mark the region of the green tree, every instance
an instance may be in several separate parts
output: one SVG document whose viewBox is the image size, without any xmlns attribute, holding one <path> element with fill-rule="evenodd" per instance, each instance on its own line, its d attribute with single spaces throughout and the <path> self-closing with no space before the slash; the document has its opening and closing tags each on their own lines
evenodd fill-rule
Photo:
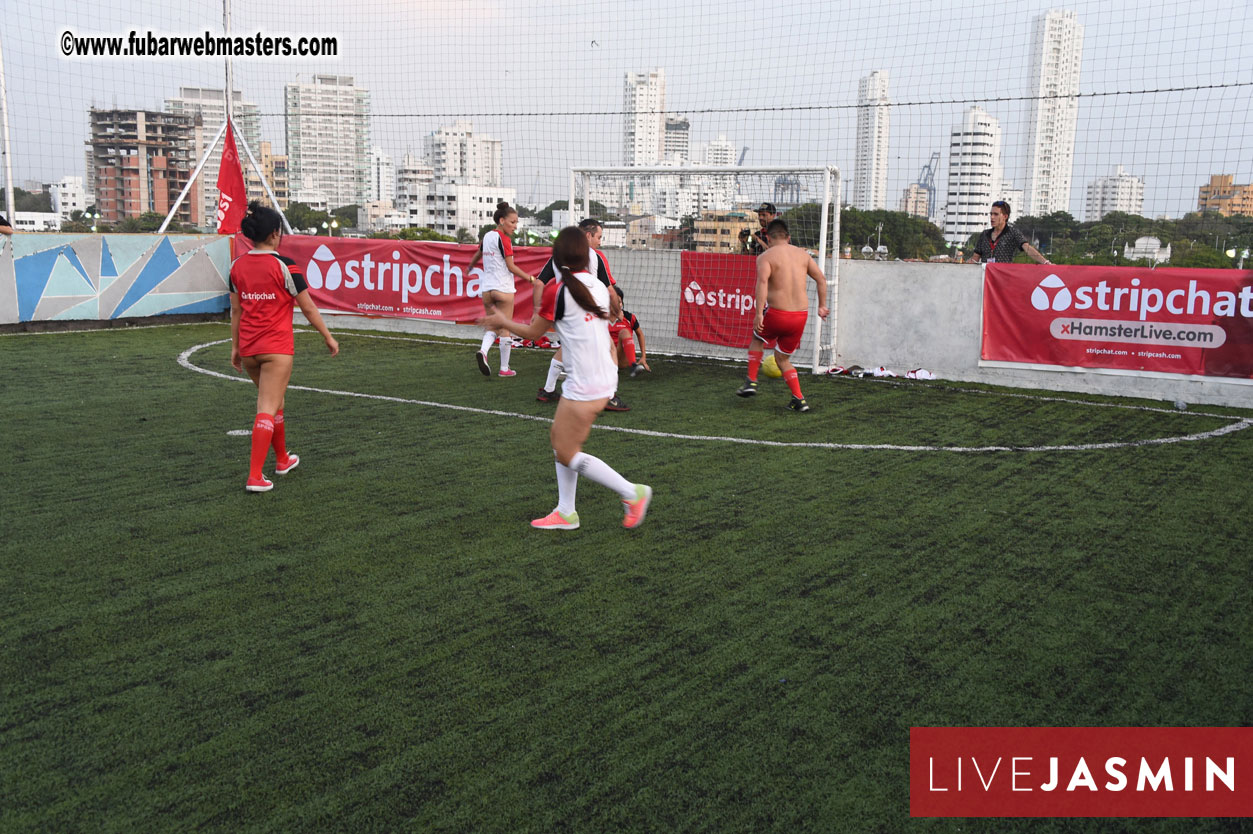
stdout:
<svg viewBox="0 0 1253 834">
<path fill-rule="evenodd" d="M 1225 269 L 1234 268 L 1233 260 L 1222 253 L 1208 246 L 1194 246 L 1180 251 L 1172 251 L 1170 265 L 1174 267 L 1197 268 L 1220 268 Z"/>
<path fill-rule="evenodd" d="M 18 187 L 13 187 L 15 211 L 48 213 L 52 211 L 51 195 L 47 192 L 30 192 Z"/>
<path fill-rule="evenodd" d="M 470 231 L 464 228 L 458 228 L 456 234 L 456 242 L 462 244 L 472 244 L 477 242 Z"/>
<path fill-rule="evenodd" d="M 285 213 L 294 231 L 301 232 L 311 229 L 317 232 L 321 231 L 321 224 L 325 222 L 329 223 L 331 216 L 325 212 L 312 210 L 306 203 L 294 202 L 289 205 Z"/>
<path fill-rule="evenodd" d="M 337 208 L 331 213 L 333 218 L 337 220 L 341 229 L 348 228 L 356 228 L 357 222 L 359 205 L 353 203 L 352 205 L 344 206 Z"/>
</svg>

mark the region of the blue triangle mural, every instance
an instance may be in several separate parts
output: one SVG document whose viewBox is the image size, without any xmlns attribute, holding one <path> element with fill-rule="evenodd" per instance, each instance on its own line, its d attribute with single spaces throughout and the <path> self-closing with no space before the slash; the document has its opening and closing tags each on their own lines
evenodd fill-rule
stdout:
<svg viewBox="0 0 1253 834">
<path fill-rule="evenodd" d="M 67 245 L 64 248 L 62 253 L 73 267 L 79 272 L 93 290 L 95 289 L 91 282 L 90 276 L 73 248 Z"/>
<path fill-rule="evenodd" d="M 95 289 L 82 273 L 71 265 L 72 261 L 70 257 L 58 257 L 41 295 L 46 296 L 78 296 L 95 292 Z M 72 251 L 68 246 L 63 248 L 62 255 L 73 255 Z"/>
<path fill-rule="evenodd" d="M 15 259 L 14 266 L 18 303 L 19 321 L 30 321 L 46 286 L 61 249 L 55 248 Z"/>
<path fill-rule="evenodd" d="M 118 275 L 106 237 L 101 236 L 101 255 L 100 274 L 101 278 L 116 278 Z"/>
<path fill-rule="evenodd" d="M 63 320 L 94 319 L 99 319 L 99 298 L 91 298 L 75 306 L 70 308 L 54 317 L 54 319 Z"/>
<path fill-rule="evenodd" d="M 109 244 L 109 252 L 116 268 L 116 275 L 121 276 L 147 252 L 153 245 L 153 235 L 114 235 Z M 162 241 L 168 241 L 167 237 L 162 237 Z"/>
<path fill-rule="evenodd" d="M 178 257 L 174 251 L 168 237 L 163 237 L 153 253 L 121 301 L 111 313 L 111 318 L 118 318 L 129 308 L 176 270 L 180 266 Z"/>
<path fill-rule="evenodd" d="M 221 295 L 213 298 L 207 299 L 164 311 L 165 314 L 217 313 L 226 311 L 230 307 L 229 296 Z"/>
</svg>

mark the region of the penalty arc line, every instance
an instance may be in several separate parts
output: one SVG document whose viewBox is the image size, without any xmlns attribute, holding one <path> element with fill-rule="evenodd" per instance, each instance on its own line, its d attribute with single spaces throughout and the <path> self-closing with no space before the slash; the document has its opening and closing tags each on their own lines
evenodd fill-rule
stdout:
<svg viewBox="0 0 1253 834">
<path fill-rule="evenodd" d="M 970 453 L 1014 452 L 1091 451 L 1162 445 L 1203 440 L 1230 434 L 1251 427 L 1253 420 L 1240 418 L 1228 425 L 1213 430 L 1186 435 L 1131 441 L 1065 445 L 951 447 L 946 446 L 775 441 L 712 435 L 695 435 L 607 425 L 594 425 L 592 429 L 651 437 L 703 442 L 717 442 L 770 447 L 845 450 Z M 340 396 L 430 407 L 483 415 L 504 417 L 551 424 L 552 418 L 493 409 L 488 409 L 383 395 L 289 384 L 288 389 Z M 250 379 L 233 376 L 194 365 L 190 358 L 201 349 L 231 342 L 229 338 L 196 345 L 182 352 L 177 359 L 179 365 L 191 371 L 234 382 L 252 383 Z"/>
</svg>

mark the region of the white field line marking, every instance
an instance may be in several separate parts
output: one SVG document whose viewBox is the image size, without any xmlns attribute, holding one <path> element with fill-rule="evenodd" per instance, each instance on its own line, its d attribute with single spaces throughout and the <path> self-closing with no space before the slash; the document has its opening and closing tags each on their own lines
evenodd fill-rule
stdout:
<svg viewBox="0 0 1253 834">
<path fill-rule="evenodd" d="M 717 442 L 772 447 L 828 449 L 971 453 L 1004 452 L 1089 451 L 1161 445 L 1202 440 L 1225 435 L 1248 428 L 1253 420 L 1239 418 L 1234 422 L 1218 429 L 1181 436 L 1132 441 L 1069 445 L 951 447 L 918 445 L 870 444 L 851 444 L 812 442 L 787 442 L 708 435 L 693 435 L 605 425 L 594 425 L 593 429 L 645 436 L 693 441 Z M 416 405 L 545 423 L 552 423 L 551 418 L 525 414 L 389 396 L 289 384 L 289 389 L 389 402 Z M 177 360 L 180 365 L 191 371 L 235 382 L 252 383 L 248 378 L 229 375 L 195 366 L 190 360 L 191 355 L 205 348 L 230 342 L 224 339 L 193 346 L 179 355 Z"/>
</svg>

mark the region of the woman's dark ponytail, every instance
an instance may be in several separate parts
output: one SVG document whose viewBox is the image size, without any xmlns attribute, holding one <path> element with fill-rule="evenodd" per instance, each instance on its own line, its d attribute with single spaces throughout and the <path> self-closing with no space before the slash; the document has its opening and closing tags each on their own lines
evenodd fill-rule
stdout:
<svg viewBox="0 0 1253 834">
<path fill-rule="evenodd" d="M 246 213 L 240 224 L 240 231 L 249 239 L 255 243 L 265 241 L 276 231 L 282 229 L 282 218 L 278 211 L 254 200 L 249 205 Z"/>
</svg>

